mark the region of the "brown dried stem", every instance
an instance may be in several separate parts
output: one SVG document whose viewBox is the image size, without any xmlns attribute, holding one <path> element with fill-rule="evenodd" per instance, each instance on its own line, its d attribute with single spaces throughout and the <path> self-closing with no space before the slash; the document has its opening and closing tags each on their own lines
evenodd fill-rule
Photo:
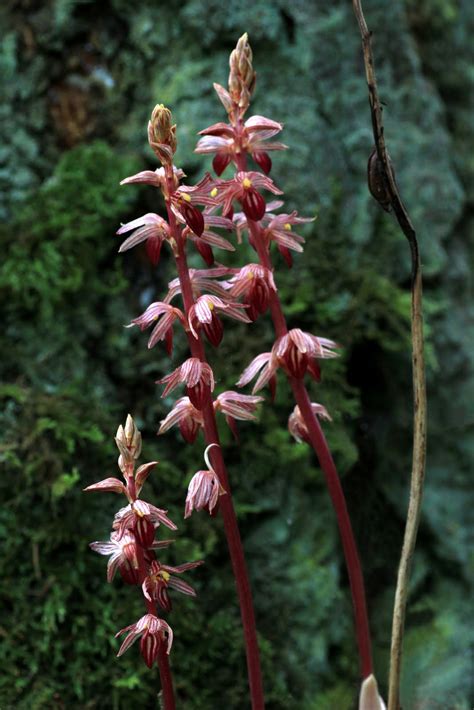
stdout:
<svg viewBox="0 0 474 710">
<path fill-rule="evenodd" d="M 399 193 L 390 159 L 386 149 L 382 116 L 382 108 L 377 87 L 371 43 L 371 36 L 365 20 L 360 0 L 352 0 L 362 39 L 362 44 L 376 154 L 376 168 L 380 191 L 386 208 L 392 208 L 399 225 L 410 245 L 412 265 L 412 293 L 411 316 L 414 419 L 412 469 L 409 501 L 405 531 L 396 586 L 392 628 L 389 680 L 388 710 L 399 710 L 399 693 L 404 625 L 411 563 L 415 547 L 421 509 L 426 457 L 426 425 L 427 417 L 422 304 L 422 282 L 421 263 L 416 233 Z"/>
</svg>

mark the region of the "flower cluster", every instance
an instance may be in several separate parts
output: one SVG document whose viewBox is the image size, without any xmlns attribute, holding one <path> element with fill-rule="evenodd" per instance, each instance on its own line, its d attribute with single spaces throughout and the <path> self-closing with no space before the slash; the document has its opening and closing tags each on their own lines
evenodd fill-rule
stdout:
<svg viewBox="0 0 474 710">
<path fill-rule="evenodd" d="M 230 183 L 228 192 L 207 173 L 196 185 L 183 184 L 184 172 L 173 164 L 177 144 L 176 131 L 170 111 L 160 103 L 153 111 L 148 127 L 149 144 L 162 164 L 158 169 L 142 171 L 123 180 L 122 185 L 147 184 L 159 189 L 167 214 L 148 213 L 121 226 L 116 234 L 125 238 L 118 251 L 125 252 L 135 247 L 143 248 L 154 266 L 159 262 L 164 244 L 168 245 L 179 275 L 169 283 L 168 292 L 155 300 L 129 324 L 149 331 L 148 348 L 163 342 L 169 355 L 173 352 L 174 331 L 178 328 L 186 335 L 190 351 L 189 356 L 171 372 L 157 380 L 163 387 L 162 397 L 166 398 L 181 384 L 186 390 L 160 424 L 160 435 L 177 424 L 186 443 L 194 442 L 201 428 L 210 444 L 205 452 L 206 469 L 195 472 L 189 483 L 184 512 L 186 519 L 194 511 L 204 510 L 214 516 L 220 508 L 226 521 L 225 529 L 238 585 L 247 590 L 246 572 L 227 474 L 217 435 L 216 414 L 223 415 L 234 436 L 238 438 L 237 421 L 252 421 L 262 397 L 230 391 L 214 394 L 215 376 L 205 354 L 204 338 L 217 348 L 224 335 L 224 317 L 249 324 L 268 308 L 270 290 L 275 288 L 271 272 L 255 264 L 241 270 L 215 265 L 213 250 L 234 251 L 235 247 L 228 237 L 235 229 L 231 204 L 237 188 Z M 167 513 L 141 498 L 141 487 L 153 464 L 134 470 L 134 457 L 119 435 L 120 463 L 126 482 L 108 478 L 87 490 L 107 490 L 127 495 L 128 504 L 116 513 L 109 541 L 92 543 L 93 550 L 109 556 L 107 576 L 110 581 L 118 570 L 124 582 L 141 586 L 148 613 L 131 626 L 118 633 L 126 633 L 119 656 L 139 637 L 141 651 L 149 666 L 157 657 L 160 664 L 160 649 L 171 647 L 172 630 L 156 613 L 157 606 L 166 613 L 171 609 L 170 589 L 194 596 L 194 589 L 179 576 L 199 563 L 170 566 L 157 559 L 156 552 L 171 542 L 154 540 L 159 525 L 175 528 Z M 243 173 L 237 186 L 249 219 L 260 213 L 262 200 L 256 188 L 265 188 L 276 194 L 280 192 L 269 179 L 256 173 Z M 251 57 L 243 44 L 232 60 L 233 96 L 239 89 L 250 96 L 255 76 L 250 72 Z M 247 120 L 245 135 L 258 163 L 261 143 L 279 128 L 256 118 Z M 249 624 L 249 601 L 241 602 L 246 642 L 256 647 L 256 631 Z M 188 269 L 187 249 L 192 243 L 208 268 Z M 216 465 L 211 465 L 207 453 L 213 446 Z M 245 111 L 244 101 L 237 110 L 241 117 Z M 247 650 L 253 659 L 256 652 Z M 219 506 L 222 495 L 226 502 Z M 223 205 L 224 196 L 229 206 Z"/>
<path fill-rule="evenodd" d="M 141 465 L 136 469 L 136 463 L 141 451 L 141 435 L 132 417 L 128 415 L 125 426 L 119 426 L 115 440 L 119 451 L 118 465 L 124 480 L 109 477 L 87 487 L 85 491 L 106 491 L 125 495 L 129 503 L 116 513 L 109 540 L 92 542 L 89 546 L 98 553 L 109 557 L 107 568 L 107 580 L 111 583 L 117 570 L 125 584 L 141 586 L 148 613 L 133 624 L 119 631 L 117 636 L 129 631 L 119 650 L 118 656 L 122 655 L 137 638 L 141 637 L 140 650 L 147 666 L 151 667 L 157 659 L 162 647 L 169 654 L 174 634 L 168 624 L 155 613 L 157 604 L 165 613 L 171 610 L 170 588 L 192 596 L 196 594 L 190 585 L 176 576 L 201 565 L 202 561 L 191 562 L 175 566 L 166 565 L 157 559 L 157 551 L 169 546 L 173 540 L 155 540 L 157 529 L 162 525 L 173 531 L 177 528 L 167 515 L 167 511 L 157 507 L 139 497 L 145 481 L 158 462 L 154 461 Z"/>
<path fill-rule="evenodd" d="M 126 237 L 119 250 L 123 252 L 141 244 L 154 266 L 158 263 L 163 245 L 168 244 L 178 275 L 168 285 L 168 292 L 150 305 L 130 323 L 143 331 L 151 327 L 148 348 L 163 341 L 170 356 L 173 349 L 173 331 L 176 325 L 186 336 L 190 352 L 186 359 L 156 383 L 164 385 L 162 397 L 166 398 L 180 385 L 186 389 L 160 423 L 159 435 L 177 426 L 186 442 L 193 443 L 202 429 L 208 445 L 204 453 L 206 468 L 196 472 L 189 482 L 184 513 L 186 519 L 195 511 L 206 510 L 211 516 L 221 510 L 241 605 L 253 707 L 263 707 L 263 694 L 258 661 L 258 647 L 250 593 L 228 477 L 218 437 L 217 414 L 222 415 L 238 440 L 237 421 L 254 421 L 262 397 L 255 394 L 267 384 L 275 392 L 277 370 L 284 370 L 295 392 L 303 393 L 289 419 L 289 430 L 296 440 L 313 443 L 308 432 L 319 426 L 318 418 L 331 420 L 324 406 L 310 402 L 303 381 L 307 374 L 318 383 L 321 377 L 320 360 L 337 357 L 337 344 L 328 338 L 313 335 L 296 327 L 289 330 L 282 311 L 271 259 L 271 248 L 276 248 L 290 267 L 292 263 L 291 252 L 303 252 L 304 238 L 292 229 L 313 220 L 291 212 L 278 212 L 284 203 L 279 199 L 266 202 L 262 190 L 279 197 L 283 194 L 269 176 L 273 164 L 268 152 L 283 150 L 286 146 L 273 138 L 283 129 L 282 124 L 259 115 L 244 119 L 256 81 L 247 35 L 243 35 L 231 55 L 228 90 L 218 84 L 213 85 L 228 115 L 228 122 L 216 123 L 201 131 L 196 153 L 212 154 L 215 179 L 208 173 L 195 185 L 183 185 L 184 172 L 173 164 L 178 139 L 170 110 L 160 104 L 154 108 L 148 127 L 149 144 L 162 165 L 159 169 L 142 171 L 123 180 L 121 184 L 149 184 L 160 190 L 167 216 L 150 213 L 121 226 L 117 233 Z M 107 577 L 110 582 L 118 570 L 125 583 L 140 585 L 148 613 L 117 634 L 126 634 L 119 651 L 120 656 L 138 637 L 143 658 L 150 667 L 164 648 L 169 653 L 172 641 L 171 627 L 155 613 L 157 605 L 164 612 L 171 611 L 170 589 L 194 596 L 194 589 L 179 576 L 202 562 L 170 566 L 157 559 L 157 550 L 167 547 L 171 541 L 154 539 L 159 526 L 177 528 L 164 511 L 139 497 L 144 483 L 156 461 L 134 469 L 142 441 L 130 416 L 124 429 L 120 428 L 116 440 L 120 452 L 119 465 L 126 483 L 111 477 L 87 488 L 125 494 L 129 503 L 116 513 L 109 541 L 91 543 L 94 550 L 109 557 Z M 216 379 L 206 356 L 205 338 L 217 349 L 224 335 L 223 315 L 250 325 L 269 310 L 276 327 L 276 340 L 268 351 L 257 355 L 243 372 L 236 386 L 242 387 L 257 377 L 251 396 L 229 390 L 215 395 Z M 239 245 L 245 237 L 259 258 L 238 268 L 215 264 L 213 250 L 234 251 L 233 232 Z M 189 269 L 186 250 L 191 242 L 208 267 L 204 269 Z M 220 176 L 233 164 L 234 174 L 225 179 Z M 248 169 L 247 159 L 251 158 L 257 169 Z M 171 305 L 179 297 L 179 305 Z"/>
<path fill-rule="evenodd" d="M 364 677 L 370 676 L 372 668 L 370 633 L 368 625 L 362 574 L 347 508 L 336 470 L 319 421 L 331 418 L 323 405 L 312 403 L 303 381 L 306 374 L 318 383 L 321 377 L 320 360 L 337 356 L 337 344 L 325 337 L 317 337 L 298 328 L 289 329 L 283 312 L 273 274 L 271 251 L 273 243 L 290 268 L 293 261 L 292 252 L 303 252 L 304 237 L 293 231 L 293 227 L 313 220 L 291 212 L 277 212 L 284 205 L 281 200 L 266 202 L 262 189 L 277 195 L 283 194 L 268 176 L 273 166 L 268 152 L 287 148 L 284 144 L 273 140 L 282 128 L 282 124 L 259 115 L 244 120 L 255 85 L 256 76 L 252 64 L 252 52 L 245 33 L 231 55 L 228 91 L 219 85 L 213 85 L 228 115 L 228 122 L 216 123 L 203 130 L 196 149 L 197 153 L 213 155 L 213 168 L 218 178 L 212 193 L 224 216 L 233 220 L 239 244 L 246 235 L 249 244 L 257 252 L 259 264 L 245 266 L 229 280 L 229 296 L 242 297 L 247 306 L 247 316 L 253 321 L 269 308 L 276 332 L 276 339 L 270 351 L 259 354 L 241 375 L 238 386 L 246 385 L 257 376 L 253 394 L 268 383 L 274 395 L 277 369 L 282 369 L 289 379 L 296 401 L 296 406 L 289 419 L 289 430 L 297 441 L 304 441 L 313 446 L 324 471 L 342 537 L 353 598 L 358 646 Z M 377 699 L 361 697 L 361 708 L 384 706 L 376 694 Z M 229 179 L 220 179 L 222 173 L 233 164 L 235 172 Z M 248 168 L 249 157 L 263 173 Z"/>
</svg>

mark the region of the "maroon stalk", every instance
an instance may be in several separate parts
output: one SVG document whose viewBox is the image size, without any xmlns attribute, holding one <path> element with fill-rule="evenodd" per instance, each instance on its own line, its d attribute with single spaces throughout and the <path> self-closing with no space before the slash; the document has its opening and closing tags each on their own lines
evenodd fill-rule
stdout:
<svg viewBox="0 0 474 710">
<path fill-rule="evenodd" d="M 306 425 L 310 441 L 321 466 L 336 515 L 341 537 L 351 589 L 361 674 L 364 679 L 373 672 L 371 641 L 362 569 L 348 510 L 337 470 L 320 424 L 312 409 L 309 395 L 302 379 L 288 376 L 293 393 Z M 248 219 L 249 229 L 261 264 L 273 272 L 273 264 L 268 250 L 262 238 L 261 229 L 258 223 Z M 277 338 L 284 335 L 289 331 L 277 291 L 270 291 L 270 310 Z M 246 152 L 242 145 L 240 151 L 236 151 L 235 160 L 238 170 L 246 171 Z"/>
<path fill-rule="evenodd" d="M 307 390 L 302 379 L 291 377 L 289 379 L 297 403 L 304 419 L 312 446 L 317 456 L 321 466 L 336 515 L 342 542 L 350 584 L 355 618 L 355 623 L 362 678 L 367 678 L 373 671 L 371 651 L 371 642 L 362 569 L 342 486 L 329 448 L 320 424 L 313 411 Z"/>
<path fill-rule="evenodd" d="M 229 479 L 222 454 L 210 388 L 206 387 L 202 412 L 204 421 L 204 433 L 207 444 L 215 444 L 211 451 L 213 466 L 226 493 L 220 499 L 220 505 L 229 552 L 238 595 L 244 634 L 250 692 L 253 710 L 261 710 L 265 707 L 255 620 L 250 584 L 236 515 L 232 500 L 232 496 Z M 182 235 L 168 201 L 167 210 L 171 233 L 177 243 L 174 253 L 181 289 L 184 309 L 187 315 L 194 303 L 194 299 Z M 197 338 L 188 332 L 188 341 L 192 356 L 198 358 L 203 362 L 207 362 L 203 343 L 199 334 Z M 168 176 L 170 193 L 172 190 L 172 174 Z"/>
<path fill-rule="evenodd" d="M 176 707 L 175 702 L 172 676 L 169 661 L 169 657 L 164 648 L 160 648 L 158 656 L 158 663 L 162 692 L 163 705 L 165 710 L 175 710 Z"/>
</svg>

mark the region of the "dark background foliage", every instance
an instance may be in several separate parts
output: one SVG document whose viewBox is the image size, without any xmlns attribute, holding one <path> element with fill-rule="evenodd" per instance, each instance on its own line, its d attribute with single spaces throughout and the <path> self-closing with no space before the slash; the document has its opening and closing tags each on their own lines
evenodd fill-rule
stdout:
<svg viewBox="0 0 474 710">
<path fill-rule="evenodd" d="M 202 514 L 182 522 L 183 501 L 189 476 L 201 466 L 203 443 L 187 448 L 174 431 L 157 440 L 154 433 L 173 400 L 162 401 L 153 382 L 172 368 L 162 350 L 147 351 L 145 337 L 122 326 L 160 295 L 173 274 L 166 256 L 155 273 L 138 250 L 119 257 L 114 232 L 120 223 L 158 207 L 152 188 L 118 188 L 120 178 L 155 164 L 146 143 L 146 120 L 157 101 L 171 106 L 178 125 L 178 162 L 193 181 L 210 165 L 192 152 L 198 129 L 223 118 L 211 81 L 226 82 L 228 54 L 243 31 L 249 31 L 259 78 L 253 111 L 283 121 L 288 152 L 276 155 L 273 178 L 286 192 L 287 207 L 319 218 L 306 232 L 307 248 L 289 273 L 280 262 L 279 285 L 290 323 L 340 341 L 344 357 L 325 365 L 323 383 L 311 391 L 331 411 L 335 422 L 325 427 L 343 479 L 363 559 L 375 646 L 376 673 L 385 689 L 394 583 L 403 529 L 410 462 L 411 416 L 409 329 L 409 252 L 393 221 L 369 198 L 365 173 L 371 133 L 359 39 L 349 0 L 330 2 L 244 0 L 240 2 L 84 0 L 7 0 L 0 10 L 2 37 L 0 68 L 4 83 L 0 160 L 1 206 L 1 460 L 2 603 L 0 705 L 2 709 L 157 707 L 158 676 L 144 667 L 135 649 L 117 660 L 114 632 L 142 615 L 140 593 L 117 582 L 105 584 L 105 560 L 89 552 L 88 541 L 105 538 L 118 500 L 111 495 L 84 497 L 81 488 L 115 470 L 114 431 L 130 410 L 144 432 L 144 460 L 161 459 L 149 485 L 148 496 L 180 522 L 176 545 L 165 554 L 170 562 L 204 557 L 207 565 L 191 574 L 200 597 L 177 599 L 170 621 L 177 635 L 171 657 L 181 709 L 247 708 L 241 629 L 221 523 Z M 469 271 L 472 264 L 473 204 L 472 40 L 474 16 L 470 0 L 366 0 L 366 15 L 372 29 L 389 146 L 403 195 L 419 232 L 424 263 L 430 431 L 425 502 L 412 583 L 403 682 L 404 709 L 467 709 L 473 705 L 473 640 L 469 630 L 469 573 L 472 569 L 472 498 L 469 477 L 474 452 L 472 355 L 473 317 Z M 358 685 L 349 593 L 334 519 L 316 461 L 306 447 L 291 441 L 285 425 L 293 403 L 282 379 L 274 408 L 266 402 L 257 425 L 242 425 L 240 448 L 223 433 L 254 589 L 269 709 L 350 710 Z M 272 344 L 272 332 L 265 318 L 250 328 L 228 326 L 222 348 L 211 356 L 221 387 L 229 387 L 252 357 Z M 182 342 L 174 356 L 174 367 L 186 353 Z"/>
</svg>

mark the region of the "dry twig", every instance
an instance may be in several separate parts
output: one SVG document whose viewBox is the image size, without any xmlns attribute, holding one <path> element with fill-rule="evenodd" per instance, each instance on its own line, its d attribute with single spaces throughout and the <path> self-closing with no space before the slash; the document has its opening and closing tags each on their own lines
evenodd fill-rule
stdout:
<svg viewBox="0 0 474 710">
<path fill-rule="evenodd" d="M 410 245 L 412 265 L 412 303 L 411 312 L 414 421 L 412 471 L 409 504 L 396 588 L 393 617 L 390 662 L 388 710 L 398 710 L 403 635 L 410 569 L 415 545 L 421 510 L 426 454 L 426 401 L 422 301 L 422 279 L 420 255 L 415 230 L 400 197 L 391 162 L 386 149 L 382 116 L 382 108 L 378 93 L 371 44 L 371 36 L 365 20 L 360 0 L 353 0 L 353 7 L 360 28 L 375 146 L 374 150 L 369 159 L 369 186 L 373 195 L 386 210 L 392 209 L 399 224 Z"/>
</svg>

